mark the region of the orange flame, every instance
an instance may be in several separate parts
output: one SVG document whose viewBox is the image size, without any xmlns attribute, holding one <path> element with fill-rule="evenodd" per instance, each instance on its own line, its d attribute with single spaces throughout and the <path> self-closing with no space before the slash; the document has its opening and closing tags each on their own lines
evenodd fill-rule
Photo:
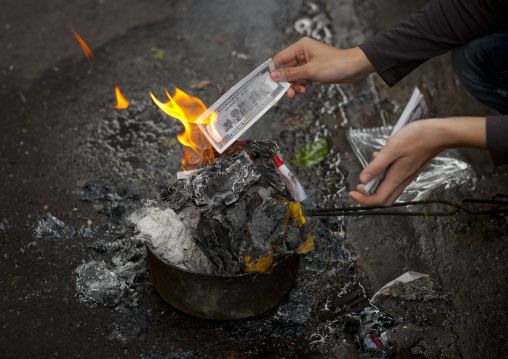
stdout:
<svg viewBox="0 0 508 359">
<path fill-rule="evenodd" d="M 129 106 L 129 102 L 121 93 L 117 85 L 115 88 L 115 92 L 117 101 L 117 105 L 112 107 L 119 109 L 124 109 L 128 107 Z"/>
<path fill-rule="evenodd" d="M 206 123 L 210 123 L 209 127 L 208 125 L 207 128 L 208 129 L 212 131 L 213 133 L 217 138 L 221 138 L 221 136 L 220 134 L 215 127 L 215 123 L 217 120 L 217 114 L 216 112 L 212 112 L 208 118 Z"/>
<path fill-rule="evenodd" d="M 70 27 L 75 36 L 79 42 L 85 54 L 89 61 L 90 63 L 93 58 L 94 57 L 91 51 L 86 44 L 76 32 L 71 23 L 70 26 Z"/>
<path fill-rule="evenodd" d="M 189 95 L 175 87 L 175 94 L 172 98 L 166 90 L 166 94 L 170 101 L 166 103 L 162 103 L 156 99 L 154 95 L 150 92 L 151 97 L 158 107 L 162 109 L 168 115 L 181 121 L 185 129 L 183 133 L 177 136 L 178 140 L 185 146 L 184 156 L 182 160 L 182 168 L 186 171 L 201 168 L 201 163 L 203 151 L 208 149 L 213 156 L 212 147 L 208 141 L 203 135 L 195 122 L 206 109 L 201 100 L 196 97 Z"/>
</svg>

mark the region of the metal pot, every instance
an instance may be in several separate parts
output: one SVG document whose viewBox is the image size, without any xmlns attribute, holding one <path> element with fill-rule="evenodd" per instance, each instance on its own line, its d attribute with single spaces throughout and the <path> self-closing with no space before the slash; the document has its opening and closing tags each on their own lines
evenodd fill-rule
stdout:
<svg viewBox="0 0 508 359">
<path fill-rule="evenodd" d="M 300 255 L 293 254 L 273 265 L 269 272 L 261 273 L 251 273 L 235 276 L 220 276 L 190 272 L 170 264 L 155 254 L 150 245 L 146 242 L 146 247 L 151 279 L 154 286 L 160 294 L 170 305 L 187 314 L 201 318 L 223 320 L 240 319 L 258 315 L 276 306 L 287 294 L 293 286 L 299 266 Z"/>
</svg>

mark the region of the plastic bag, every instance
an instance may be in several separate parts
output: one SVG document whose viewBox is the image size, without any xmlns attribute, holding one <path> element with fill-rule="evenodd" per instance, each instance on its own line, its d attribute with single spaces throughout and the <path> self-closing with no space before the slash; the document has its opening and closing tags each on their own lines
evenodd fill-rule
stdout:
<svg viewBox="0 0 508 359">
<path fill-rule="evenodd" d="M 413 201 L 426 199 L 432 191 L 442 185 L 447 186 L 445 187 L 470 185 L 473 190 L 476 180 L 475 175 L 470 165 L 460 159 L 456 151 L 448 150 L 439 155 L 430 162 L 413 182 L 408 185 L 397 201 L 400 202 Z M 391 126 L 367 129 L 350 129 L 347 133 L 348 140 L 352 148 L 363 167 L 367 166 L 371 158 L 373 152 L 380 151 L 385 144 L 393 129 Z"/>
</svg>

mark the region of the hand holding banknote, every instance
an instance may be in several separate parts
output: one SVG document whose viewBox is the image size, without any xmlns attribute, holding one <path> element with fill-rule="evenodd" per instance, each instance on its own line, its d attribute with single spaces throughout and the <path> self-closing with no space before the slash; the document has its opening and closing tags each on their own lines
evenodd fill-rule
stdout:
<svg viewBox="0 0 508 359">
<path fill-rule="evenodd" d="M 375 71 L 368 59 L 360 48 L 355 48 L 344 50 L 325 44 L 309 38 L 303 38 L 277 54 L 273 58 L 274 65 L 277 69 L 270 74 L 274 81 L 286 81 L 292 84 L 287 93 L 288 98 L 293 99 L 296 94 L 304 94 L 306 85 L 312 82 L 333 83 L 337 84 L 342 83 L 353 82 L 370 73 Z"/>
</svg>

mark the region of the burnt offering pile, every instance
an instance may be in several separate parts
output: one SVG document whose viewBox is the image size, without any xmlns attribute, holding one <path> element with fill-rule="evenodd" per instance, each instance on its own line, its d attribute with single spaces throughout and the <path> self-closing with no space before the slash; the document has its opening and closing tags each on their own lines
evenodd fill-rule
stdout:
<svg viewBox="0 0 508 359">
<path fill-rule="evenodd" d="M 237 142 L 213 162 L 211 154 L 203 159 L 204 167 L 195 171 L 187 178 L 177 180 L 169 190 L 164 190 L 155 200 L 148 203 L 141 209 L 133 213 L 129 218 L 136 225 L 142 239 L 148 240 L 155 253 L 170 264 L 195 273 L 231 276 L 252 272 L 267 272 L 273 264 L 294 253 L 302 253 L 313 249 L 312 237 L 307 231 L 300 204 L 293 199 L 286 183 L 277 170 L 274 160 L 278 153 L 278 146 L 269 140 L 259 141 L 250 140 Z"/>
</svg>

